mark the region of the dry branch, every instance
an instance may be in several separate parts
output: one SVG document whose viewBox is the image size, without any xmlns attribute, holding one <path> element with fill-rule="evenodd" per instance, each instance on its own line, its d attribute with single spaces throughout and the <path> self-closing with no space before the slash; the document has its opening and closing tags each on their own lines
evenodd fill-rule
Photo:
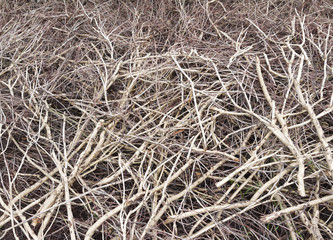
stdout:
<svg viewBox="0 0 333 240">
<path fill-rule="evenodd" d="M 85 1 L 16 1 L 1 1 L 0 9 L 0 238 L 7 239 L 178 239 L 290 239 L 302 238 L 331 239 L 333 235 L 328 217 L 331 211 L 333 163 L 332 156 L 333 70 L 330 1 L 233 1 L 110 1 L 95 0 Z"/>
</svg>

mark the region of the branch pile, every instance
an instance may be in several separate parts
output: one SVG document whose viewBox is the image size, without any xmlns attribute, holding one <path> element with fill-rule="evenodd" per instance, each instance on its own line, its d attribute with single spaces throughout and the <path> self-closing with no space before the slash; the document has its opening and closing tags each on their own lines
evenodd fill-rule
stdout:
<svg viewBox="0 0 333 240">
<path fill-rule="evenodd" d="M 166 0 L 158 1 L 57 1 L 46 2 L 1 1 L 0 30 L 0 235 L 2 239 L 222 239 L 333 239 L 332 201 L 333 163 L 333 72 L 332 1 L 205 1 Z"/>
</svg>

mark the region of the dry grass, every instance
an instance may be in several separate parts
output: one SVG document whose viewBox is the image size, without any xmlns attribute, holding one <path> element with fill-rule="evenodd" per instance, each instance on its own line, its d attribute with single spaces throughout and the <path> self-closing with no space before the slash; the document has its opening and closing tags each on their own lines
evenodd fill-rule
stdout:
<svg viewBox="0 0 333 240">
<path fill-rule="evenodd" d="M 6 239 L 215 239 L 333 239 L 333 194 L 332 190 L 333 164 L 332 154 L 333 142 L 333 46 L 332 27 L 333 5 L 331 1 L 210 1 L 206 0 L 118 1 L 86 0 L 66 1 L 1 1 L 0 28 L 0 165 L 1 169 L 0 206 L 0 238 Z"/>
</svg>

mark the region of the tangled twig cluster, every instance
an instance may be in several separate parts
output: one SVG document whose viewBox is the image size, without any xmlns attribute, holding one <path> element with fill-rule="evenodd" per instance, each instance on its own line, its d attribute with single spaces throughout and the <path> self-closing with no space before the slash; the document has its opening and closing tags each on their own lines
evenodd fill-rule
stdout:
<svg viewBox="0 0 333 240">
<path fill-rule="evenodd" d="M 5 239 L 276 239 L 333 239 L 332 193 L 333 163 L 332 155 L 333 129 L 333 70 L 332 3 L 328 1 L 243 1 L 173 0 L 151 1 L 104 1 L 100 0 L 32 2 L 22 1 L 1 1 L 0 30 L 0 171 L 0 238 Z"/>
</svg>

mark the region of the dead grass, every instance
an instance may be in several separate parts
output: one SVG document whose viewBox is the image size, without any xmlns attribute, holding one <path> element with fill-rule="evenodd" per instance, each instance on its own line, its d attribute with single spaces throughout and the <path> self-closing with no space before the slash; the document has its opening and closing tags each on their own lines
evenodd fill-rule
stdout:
<svg viewBox="0 0 333 240">
<path fill-rule="evenodd" d="M 0 206 L 0 238 L 6 239 L 242 239 L 333 239 L 332 192 L 333 163 L 332 154 L 333 128 L 332 1 L 226 1 L 186 0 L 138 1 L 63 1 L 57 0 L 37 3 L 33 1 L 1 1 L 0 28 L 0 165 L 1 169 Z"/>
</svg>

